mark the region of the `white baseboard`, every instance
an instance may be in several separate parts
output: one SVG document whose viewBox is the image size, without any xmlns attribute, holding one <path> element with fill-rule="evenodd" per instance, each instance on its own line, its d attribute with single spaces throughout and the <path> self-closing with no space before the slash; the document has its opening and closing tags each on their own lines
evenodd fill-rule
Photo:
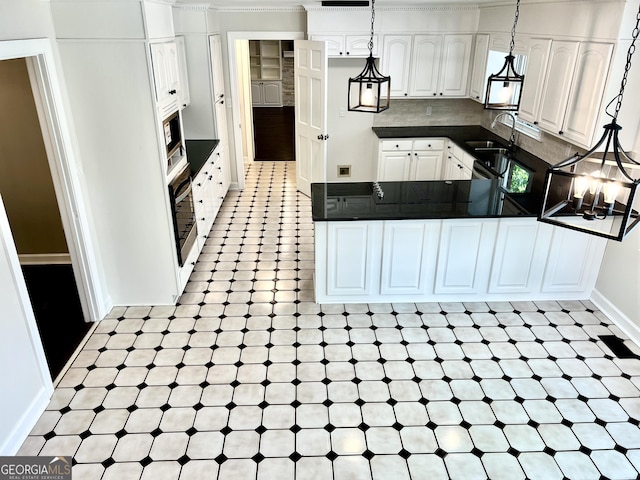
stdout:
<svg viewBox="0 0 640 480">
<path fill-rule="evenodd" d="M 40 265 L 63 264 L 71 264 L 71 258 L 69 253 L 53 253 L 51 254 L 19 254 L 19 261 L 21 265 Z"/>
<path fill-rule="evenodd" d="M 38 392 L 26 411 L 18 421 L 13 430 L 8 436 L 0 445 L 0 456 L 13 456 L 17 453 L 27 437 L 45 410 L 49 403 L 53 391 L 53 387 L 43 386 Z"/>
<path fill-rule="evenodd" d="M 592 293 L 591 301 L 604 314 L 632 341 L 638 346 L 640 347 L 640 327 L 621 311 L 617 307 L 598 291 L 594 289 Z"/>
</svg>

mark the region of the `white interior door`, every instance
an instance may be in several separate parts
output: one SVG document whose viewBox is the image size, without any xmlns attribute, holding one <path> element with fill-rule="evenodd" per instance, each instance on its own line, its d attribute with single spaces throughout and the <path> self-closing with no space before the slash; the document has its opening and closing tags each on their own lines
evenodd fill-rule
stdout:
<svg viewBox="0 0 640 480">
<path fill-rule="evenodd" d="M 324 182 L 326 178 L 326 142 L 328 138 L 327 131 L 326 99 L 327 81 L 327 56 L 325 43 L 317 41 L 295 40 L 294 45 L 295 57 L 295 65 L 294 69 L 296 98 L 295 118 L 297 190 L 310 197 L 311 183 L 316 182 Z"/>
</svg>

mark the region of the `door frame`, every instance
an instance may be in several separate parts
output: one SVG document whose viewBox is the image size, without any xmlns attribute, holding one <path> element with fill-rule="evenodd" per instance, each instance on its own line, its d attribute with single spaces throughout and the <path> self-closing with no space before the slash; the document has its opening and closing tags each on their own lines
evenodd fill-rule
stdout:
<svg viewBox="0 0 640 480">
<path fill-rule="evenodd" d="M 229 143 L 234 145 L 234 154 L 238 189 L 243 190 L 245 186 L 245 164 L 243 156 L 243 140 L 242 121 L 243 115 L 240 103 L 241 88 L 239 83 L 236 40 L 302 40 L 306 37 L 305 32 L 297 31 L 282 31 L 278 32 L 270 31 L 236 31 L 238 32 L 227 32 L 227 54 L 229 65 L 228 73 L 229 71 L 230 92 L 232 107 L 232 127 L 230 130 L 233 139 L 229 138 Z M 250 77 L 248 79 L 250 83 Z"/>
<path fill-rule="evenodd" d="M 91 233 L 90 217 L 83 201 L 83 185 L 80 180 L 80 163 L 75 154 L 77 150 L 73 134 L 72 121 L 66 112 L 70 110 L 65 90 L 61 82 L 61 75 L 57 70 L 58 58 L 49 38 L 36 39 L 0 41 L 0 61 L 21 58 L 26 58 L 30 81 L 55 192 L 85 321 L 90 322 L 98 321 L 104 318 L 112 307 L 112 303 L 104 287 Z M 23 307 L 32 311 L 31 303 Z"/>
</svg>

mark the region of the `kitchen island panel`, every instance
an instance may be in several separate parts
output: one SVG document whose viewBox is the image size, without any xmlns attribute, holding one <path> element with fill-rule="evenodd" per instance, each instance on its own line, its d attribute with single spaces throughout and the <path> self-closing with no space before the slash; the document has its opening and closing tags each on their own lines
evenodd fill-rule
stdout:
<svg viewBox="0 0 640 480">
<path fill-rule="evenodd" d="M 534 218 L 511 218 L 404 220 L 344 221 L 315 221 L 315 302 L 322 303 L 462 302 L 590 299 L 607 242 L 602 238 L 540 223 Z"/>
</svg>

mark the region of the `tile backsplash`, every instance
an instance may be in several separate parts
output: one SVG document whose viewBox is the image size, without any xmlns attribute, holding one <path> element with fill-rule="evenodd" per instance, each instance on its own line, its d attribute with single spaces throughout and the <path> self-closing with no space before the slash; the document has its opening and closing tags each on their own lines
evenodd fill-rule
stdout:
<svg viewBox="0 0 640 480">
<path fill-rule="evenodd" d="M 380 114 L 374 116 L 373 126 L 433 126 L 456 125 L 481 125 L 491 131 L 491 122 L 498 112 L 483 109 L 483 105 L 470 99 L 392 99 L 390 108 Z M 569 144 L 565 141 L 543 132 L 541 142 L 520 133 L 516 133 L 516 143 L 523 149 L 537 156 L 551 164 L 559 162 L 578 151 L 582 153 L 584 149 Z M 510 134 L 510 127 L 500 123 L 492 130 L 503 138 L 508 139 Z M 427 115 L 428 110 L 431 114 Z"/>
</svg>

